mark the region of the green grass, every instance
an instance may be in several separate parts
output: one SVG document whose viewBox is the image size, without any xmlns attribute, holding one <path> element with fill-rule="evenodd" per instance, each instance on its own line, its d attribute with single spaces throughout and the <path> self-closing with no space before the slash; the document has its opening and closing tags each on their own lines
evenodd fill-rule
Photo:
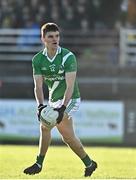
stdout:
<svg viewBox="0 0 136 180">
<path fill-rule="evenodd" d="M 64 147 L 52 146 L 49 148 L 44 165 L 42 172 L 40 174 L 33 176 L 23 174 L 23 169 L 28 166 L 32 164 L 35 160 L 38 150 L 38 146 L 18 146 L 0 145 L 0 179 L 84 179 L 83 175 L 84 167 L 80 159 L 76 156 L 74 154 L 70 149 L 65 146 Z M 98 162 L 98 169 L 94 173 L 91 179 L 134 179 L 136 178 L 136 148 L 119 148 L 97 147 L 85 147 L 86 152 L 94 159 Z M 85 179 L 89 179 L 91 178 L 87 178 Z"/>
</svg>

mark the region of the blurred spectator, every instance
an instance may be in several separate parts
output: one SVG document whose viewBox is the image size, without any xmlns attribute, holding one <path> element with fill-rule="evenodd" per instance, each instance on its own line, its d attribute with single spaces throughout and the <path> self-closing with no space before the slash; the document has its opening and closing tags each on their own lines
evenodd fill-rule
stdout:
<svg viewBox="0 0 136 180">
<path fill-rule="evenodd" d="M 95 28 L 100 28 L 104 27 L 109 28 L 114 28 L 114 24 L 115 24 L 118 17 L 122 0 L 111 0 L 113 1 L 105 0 L 50 0 L 20 0 L 22 1 L 16 0 L 0 0 L 0 28 L 26 28 L 27 20 L 28 22 L 31 17 L 33 19 L 33 23 L 38 23 L 40 27 L 43 23 L 52 21 L 58 24 L 63 28 L 61 29 L 70 29 L 83 30 L 83 33 L 84 32 L 89 29 Z"/>
<path fill-rule="evenodd" d="M 78 21 L 75 19 L 74 12 L 72 7 L 68 7 L 63 20 L 62 24 L 62 28 L 67 30 L 70 29 L 70 30 L 78 28 Z"/>
<path fill-rule="evenodd" d="M 37 32 L 38 35 L 38 32 L 40 31 L 40 29 L 39 25 L 35 22 L 34 23 L 33 19 L 27 19 L 26 23 L 24 27 L 25 30 L 27 30 L 24 35 L 24 32 L 22 32 L 22 34 L 18 37 L 17 41 L 17 45 L 21 47 L 22 48 L 26 48 L 30 47 L 38 42 L 39 42 L 39 38 L 37 34 L 36 36 L 36 34 L 30 34 L 31 32 L 29 31 L 34 30 L 38 31 Z"/>
<path fill-rule="evenodd" d="M 82 18 L 84 19 L 81 19 L 81 24 L 80 22 L 82 33 L 85 33 L 89 31 L 89 23 L 87 19 L 86 18 Z"/>
<path fill-rule="evenodd" d="M 108 57 L 107 57 L 109 61 L 113 64 L 118 64 L 119 56 L 119 50 L 118 45 L 114 43 L 112 47 L 110 48 L 108 53 Z"/>
<path fill-rule="evenodd" d="M 59 12 L 59 2 L 56 0 L 57 1 L 52 0 L 50 1 L 51 7 L 51 17 L 52 21 L 58 24 L 60 19 Z"/>
</svg>

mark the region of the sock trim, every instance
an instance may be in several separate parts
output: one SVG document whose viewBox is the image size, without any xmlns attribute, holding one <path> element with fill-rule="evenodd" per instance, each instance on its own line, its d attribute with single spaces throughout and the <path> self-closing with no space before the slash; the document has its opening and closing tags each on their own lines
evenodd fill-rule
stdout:
<svg viewBox="0 0 136 180">
<path fill-rule="evenodd" d="M 85 167 L 88 168 L 92 166 L 92 161 L 91 164 Z"/>
<path fill-rule="evenodd" d="M 36 163 L 39 168 L 43 168 L 41 167 L 43 166 L 38 163 Z"/>
<path fill-rule="evenodd" d="M 86 153 L 86 156 L 82 159 L 81 159 L 86 167 L 91 166 L 92 162 L 92 161 L 88 155 Z"/>
</svg>

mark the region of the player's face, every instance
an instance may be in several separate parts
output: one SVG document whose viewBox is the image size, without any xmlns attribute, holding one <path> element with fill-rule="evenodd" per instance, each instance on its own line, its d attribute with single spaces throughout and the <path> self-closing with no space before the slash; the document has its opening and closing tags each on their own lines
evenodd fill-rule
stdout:
<svg viewBox="0 0 136 180">
<path fill-rule="evenodd" d="M 52 32 L 47 32 L 44 38 L 43 39 L 44 42 L 49 49 L 52 48 L 50 49 L 54 49 L 58 48 L 60 38 L 59 33 L 58 31 L 53 32 L 51 31 Z"/>
</svg>

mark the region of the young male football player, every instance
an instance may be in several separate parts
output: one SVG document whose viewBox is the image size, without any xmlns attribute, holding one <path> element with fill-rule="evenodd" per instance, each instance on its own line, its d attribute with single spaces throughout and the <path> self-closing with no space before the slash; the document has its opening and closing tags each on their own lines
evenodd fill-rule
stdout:
<svg viewBox="0 0 136 180">
<path fill-rule="evenodd" d="M 44 50 L 42 50 L 37 54 L 34 57 L 32 61 L 33 70 L 34 86 L 34 92 L 38 107 L 38 120 L 40 117 L 40 113 L 44 106 L 44 102 L 43 83 L 47 84 L 49 91 L 49 104 L 58 111 L 59 115 L 57 119 L 57 124 L 56 126 L 61 135 L 63 140 L 83 162 L 85 166 L 85 171 L 84 176 L 90 176 L 97 167 L 97 163 L 90 158 L 85 151 L 79 139 L 75 135 L 73 126 L 71 113 L 77 110 L 79 106 L 80 100 L 80 93 L 78 87 L 77 81 L 76 80 L 77 64 L 75 55 L 69 50 L 59 46 L 59 42 L 60 38 L 59 29 L 57 25 L 53 23 L 47 23 L 42 26 L 41 31 L 41 40 L 45 46 Z M 39 153 L 37 157 L 36 162 L 31 166 L 25 169 L 24 173 L 32 175 L 39 173 L 42 169 L 42 165 L 47 151 L 51 141 L 51 134 L 50 130 L 41 123 L 40 124 L 40 132 L 39 149 Z"/>
</svg>

